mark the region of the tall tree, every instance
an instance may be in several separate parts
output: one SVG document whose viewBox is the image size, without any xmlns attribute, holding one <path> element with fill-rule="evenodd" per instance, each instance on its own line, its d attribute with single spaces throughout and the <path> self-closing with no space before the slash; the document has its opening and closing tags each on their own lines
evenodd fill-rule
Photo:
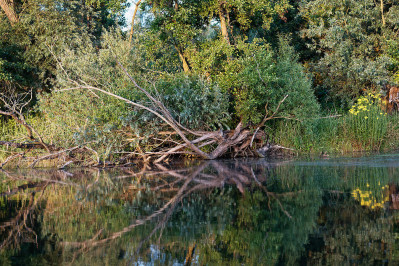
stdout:
<svg viewBox="0 0 399 266">
<path fill-rule="evenodd" d="M 12 25 L 18 22 L 19 20 L 16 10 L 14 0 L 0 0 L 0 6 L 6 15 Z"/>
</svg>

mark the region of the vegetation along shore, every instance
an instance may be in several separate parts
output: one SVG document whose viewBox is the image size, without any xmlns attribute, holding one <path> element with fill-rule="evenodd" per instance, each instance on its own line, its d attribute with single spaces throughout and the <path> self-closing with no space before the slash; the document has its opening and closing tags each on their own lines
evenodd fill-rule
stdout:
<svg viewBox="0 0 399 266">
<path fill-rule="evenodd" d="M 314 154 L 323 156 L 360 151 L 391 151 L 399 148 L 399 119 L 397 113 L 399 105 L 399 0 L 370 1 L 275 0 L 236 0 L 232 1 L 210 0 L 140 0 L 133 3 L 123 0 L 108 1 L 102 0 L 38 0 L 20 1 L 0 0 L 0 167 L 81 166 L 127 165 L 138 162 L 161 163 L 176 158 L 198 158 L 207 160 L 225 157 L 260 157 L 280 155 Z M 136 7 L 132 17 L 125 17 L 129 3 Z"/>
</svg>

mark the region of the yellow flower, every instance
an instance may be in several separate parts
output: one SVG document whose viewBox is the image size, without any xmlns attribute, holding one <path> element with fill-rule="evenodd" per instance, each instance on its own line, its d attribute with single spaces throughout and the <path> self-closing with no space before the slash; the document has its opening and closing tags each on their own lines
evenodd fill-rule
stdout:
<svg viewBox="0 0 399 266">
<path fill-rule="evenodd" d="M 368 117 L 366 116 L 363 118 L 368 119 Z"/>
</svg>

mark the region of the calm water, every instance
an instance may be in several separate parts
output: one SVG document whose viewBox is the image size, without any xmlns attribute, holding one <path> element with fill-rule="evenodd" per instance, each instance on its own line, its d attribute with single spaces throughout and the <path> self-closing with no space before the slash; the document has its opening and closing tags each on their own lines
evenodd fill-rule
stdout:
<svg viewBox="0 0 399 266">
<path fill-rule="evenodd" d="M 206 265 L 342 265 L 399 264 L 399 155 L 379 155 L 371 157 L 299 161 L 237 160 L 166 165 L 143 169 L 113 169 L 109 170 L 87 169 L 59 170 L 0 170 L 0 265 Z"/>
</svg>

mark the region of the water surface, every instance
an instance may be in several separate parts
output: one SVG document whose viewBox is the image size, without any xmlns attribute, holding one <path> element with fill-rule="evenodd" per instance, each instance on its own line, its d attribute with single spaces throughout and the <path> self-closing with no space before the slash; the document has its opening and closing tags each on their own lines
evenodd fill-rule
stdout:
<svg viewBox="0 0 399 266">
<path fill-rule="evenodd" d="M 171 165 L 160 165 L 143 168 L 45 170 L 0 170 L 0 265 L 211 265 L 306 265 L 355 264 L 359 265 L 382 264 L 399 264 L 399 155 L 392 154 L 355 158 L 281 161 L 251 160 L 235 160 L 182 163 Z"/>
</svg>

